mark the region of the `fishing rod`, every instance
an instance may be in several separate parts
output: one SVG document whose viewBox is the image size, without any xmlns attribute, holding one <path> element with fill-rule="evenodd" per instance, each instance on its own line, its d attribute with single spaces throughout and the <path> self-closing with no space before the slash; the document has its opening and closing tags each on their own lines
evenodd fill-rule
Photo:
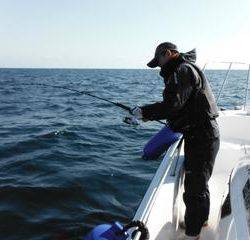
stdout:
<svg viewBox="0 0 250 240">
<path fill-rule="evenodd" d="M 114 102 L 110 100 L 100 97 L 97 96 L 87 91 L 81 91 L 74 89 L 63 86 L 57 86 L 48 84 L 34 83 L 24 83 L 20 85 L 33 86 L 38 86 L 49 87 L 63 89 L 67 90 L 81 94 L 89 96 L 97 99 L 102 100 L 117 106 L 125 110 L 130 112 L 131 114 L 131 108 L 125 105 L 118 102 Z"/>
<path fill-rule="evenodd" d="M 85 95 L 101 100 L 107 102 L 116 106 L 122 109 L 128 111 L 131 115 L 132 113 L 132 108 L 123 104 L 119 102 L 115 102 L 108 99 L 97 96 L 87 91 L 81 91 L 74 89 L 63 86 L 57 86 L 48 84 L 38 83 L 23 83 L 20 85 L 31 86 L 38 86 L 49 87 L 53 88 L 69 90 L 70 91 Z M 124 120 L 124 122 L 129 124 L 132 123 L 133 123 L 134 119 L 129 119 L 127 116 Z M 162 121 L 158 120 L 153 120 L 161 124 L 163 124 L 167 126 L 167 124 Z"/>
</svg>

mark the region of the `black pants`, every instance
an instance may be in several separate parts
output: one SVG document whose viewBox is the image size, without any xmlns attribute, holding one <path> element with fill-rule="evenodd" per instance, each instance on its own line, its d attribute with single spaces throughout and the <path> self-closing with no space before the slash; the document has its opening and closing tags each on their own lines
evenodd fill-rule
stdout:
<svg viewBox="0 0 250 240">
<path fill-rule="evenodd" d="M 210 129 L 205 129 L 205 131 L 198 131 L 184 135 L 184 139 L 185 143 L 184 147 L 185 157 L 184 165 L 185 171 L 184 190 L 183 199 L 186 206 L 185 219 L 186 230 L 186 234 L 190 236 L 195 236 L 199 234 L 201 230 L 203 223 L 208 219 L 210 207 L 210 197 L 208 185 L 208 180 L 210 179 L 212 172 L 216 156 L 219 149 L 219 144 L 220 144 L 218 127 L 216 121 L 215 121 Z"/>
</svg>

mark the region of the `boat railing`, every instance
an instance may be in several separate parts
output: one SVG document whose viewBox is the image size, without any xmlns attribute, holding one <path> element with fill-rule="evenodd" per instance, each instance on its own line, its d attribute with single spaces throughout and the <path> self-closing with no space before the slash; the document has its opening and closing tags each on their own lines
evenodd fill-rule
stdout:
<svg viewBox="0 0 250 240">
<path fill-rule="evenodd" d="M 216 97 L 216 103 L 218 104 L 222 94 L 225 86 L 228 81 L 228 80 L 230 73 L 235 65 L 240 65 L 245 69 L 247 69 L 246 82 L 244 98 L 244 101 L 243 108 L 246 109 L 248 97 L 249 88 L 250 74 L 250 63 L 238 62 L 229 62 L 225 61 L 221 62 L 216 62 L 213 61 L 205 63 L 205 64 L 202 70 L 206 73 L 207 67 L 208 69 L 209 64 L 227 64 L 228 66 L 226 73 L 221 85 L 218 93 Z M 245 68 L 244 67 L 245 65 Z"/>
<path fill-rule="evenodd" d="M 152 180 L 148 188 L 146 193 L 139 206 L 133 220 L 138 220 L 146 224 L 152 208 L 156 199 L 160 189 L 167 175 L 171 175 L 175 173 L 173 173 L 173 169 L 175 169 L 175 164 L 174 162 L 178 160 L 182 142 L 182 138 L 181 138 L 175 142 L 170 146 L 165 155 Z M 137 239 L 136 235 L 134 239 Z"/>
</svg>

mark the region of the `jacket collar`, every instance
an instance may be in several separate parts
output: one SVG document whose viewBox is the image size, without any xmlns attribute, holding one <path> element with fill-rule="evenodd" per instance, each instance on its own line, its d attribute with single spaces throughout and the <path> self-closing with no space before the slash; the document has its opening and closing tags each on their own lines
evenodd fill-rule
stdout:
<svg viewBox="0 0 250 240">
<path fill-rule="evenodd" d="M 181 63 L 185 62 L 184 57 L 183 59 L 182 55 L 179 55 L 177 58 L 173 59 L 172 59 L 163 66 L 161 68 L 160 74 L 164 79 L 168 79 L 176 70 Z"/>
</svg>

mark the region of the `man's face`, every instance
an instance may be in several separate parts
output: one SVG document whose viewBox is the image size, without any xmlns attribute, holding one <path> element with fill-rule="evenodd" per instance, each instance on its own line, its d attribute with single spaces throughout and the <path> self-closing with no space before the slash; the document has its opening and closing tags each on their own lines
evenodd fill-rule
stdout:
<svg viewBox="0 0 250 240">
<path fill-rule="evenodd" d="M 165 53 L 161 54 L 160 55 L 158 59 L 158 65 L 159 67 L 163 67 L 171 58 L 171 51 L 167 50 Z"/>
</svg>

